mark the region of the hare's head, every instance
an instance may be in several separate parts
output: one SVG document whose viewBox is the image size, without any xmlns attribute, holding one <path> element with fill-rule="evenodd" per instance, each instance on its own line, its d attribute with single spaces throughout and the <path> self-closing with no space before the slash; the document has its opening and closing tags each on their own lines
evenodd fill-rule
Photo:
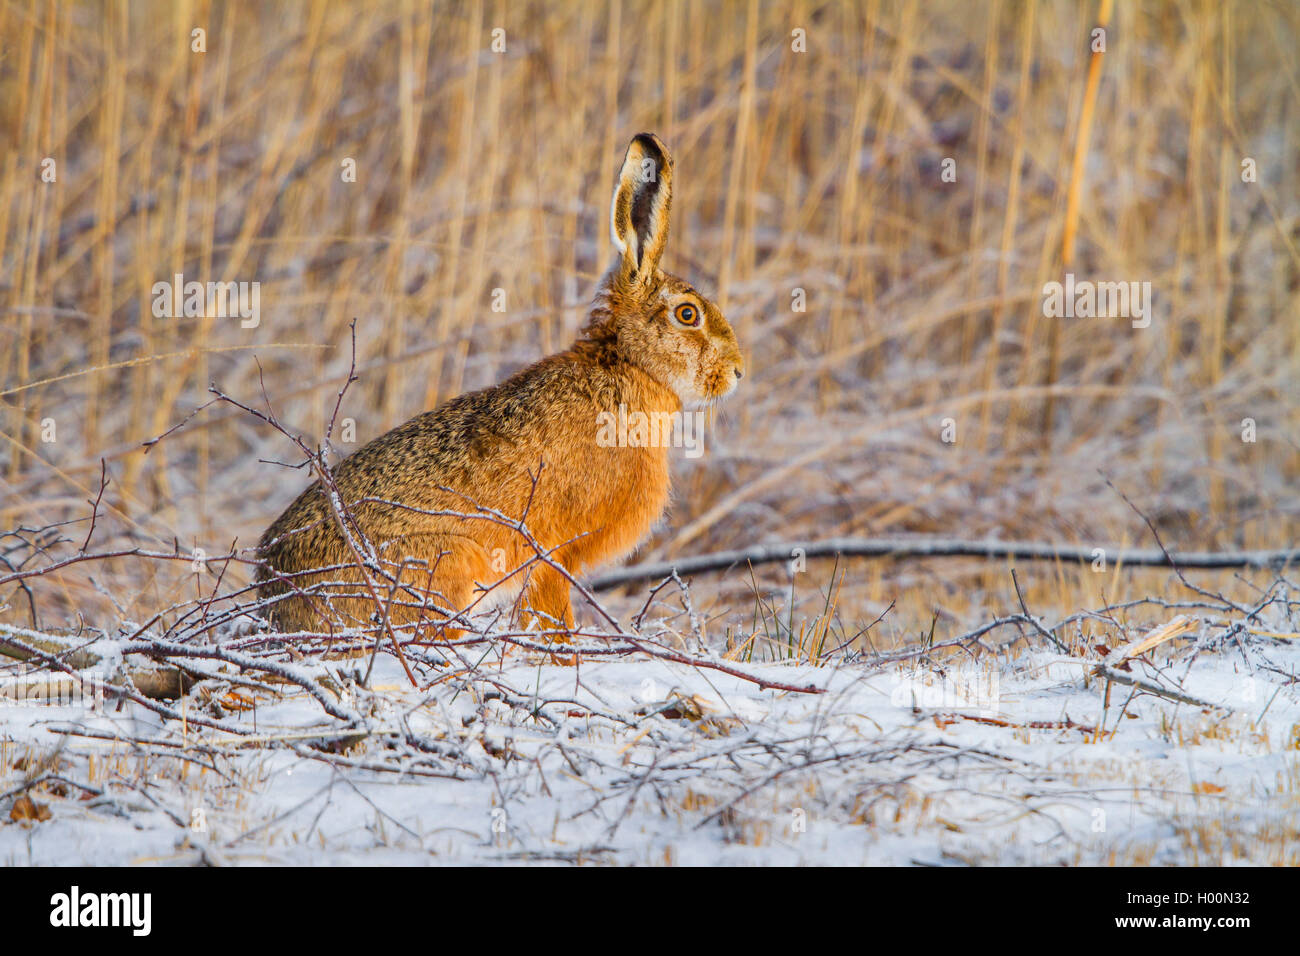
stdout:
<svg viewBox="0 0 1300 956">
<path fill-rule="evenodd" d="M 672 161 L 664 144 L 653 134 L 641 133 L 631 141 L 615 188 L 611 208 L 611 231 L 617 257 L 601 286 L 605 308 L 592 324 L 614 340 L 620 354 L 675 391 L 685 405 L 717 400 L 733 391 L 744 372 L 744 362 L 734 332 L 715 304 L 688 282 L 658 268 L 668 235 L 672 185 Z"/>
</svg>

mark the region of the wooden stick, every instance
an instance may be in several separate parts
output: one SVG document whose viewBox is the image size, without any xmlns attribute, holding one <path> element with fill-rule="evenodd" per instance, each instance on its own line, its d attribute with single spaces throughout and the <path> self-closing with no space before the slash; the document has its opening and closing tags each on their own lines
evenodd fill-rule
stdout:
<svg viewBox="0 0 1300 956">
<path fill-rule="evenodd" d="M 1131 686 L 1151 694 L 1200 708 L 1232 712 L 1231 708 L 1190 695 L 1114 669 L 1103 663 L 1096 668 L 1095 673 L 1107 680 Z"/>
<path fill-rule="evenodd" d="M 1029 542 L 968 541 L 958 539 L 917 537 L 892 539 L 834 538 L 821 541 L 800 541 L 763 545 L 617 569 L 596 577 L 590 585 L 593 590 L 606 590 L 627 583 L 660 579 L 673 573 L 686 574 L 723 570 L 742 565 L 788 562 L 800 556 L 806 558 L 847 556 L 878 557 L 971 557 L 997 559 L 1063 561 L 1089 563 L 1096 561 L 1098 548 L 1107 562 L 1121 565 L 1215 569 L 1250 567 L 1280 567 L 1300 562 L 1300 548 L 1235 552 L 1191 552 L 1170 554 L 1160 549 L 1125 549 L 1108 545 L 1084 546 Z"/>
<path fill-rule="evenodd" d="M 1168 622 L 1153 629 L 1140 638 L 1109 652 L 1104 663 L 1109 667 L 1115 667 L 1127 659 L 1137 657 L 1167 641 L 1196 629 L 1198 622 L 1184 615 L 1179 615 Z"/>
</svg>

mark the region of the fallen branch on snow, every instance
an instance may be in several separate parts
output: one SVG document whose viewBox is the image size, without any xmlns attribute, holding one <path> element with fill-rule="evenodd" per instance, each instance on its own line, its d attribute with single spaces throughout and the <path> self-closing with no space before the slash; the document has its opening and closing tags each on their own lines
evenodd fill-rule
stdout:
<svg viewBox="0 0 1300 956">
<path fill-rule="evenodd" d="M 1028 542 L 972 541 L 948 538 L 832 538 L 827 540 L 777 543 L 620 568 L 598 576 L 589 585 L 594 590 L 605 590 L 625 584 L 664 578 L 674 573 L 685 574 L 726 570 L 736 566 L 783 562 L 804 558 L 849 556 L 858 557 L 973 557 L 992 559 L 1036 560 L 1090 563 L 1100 558 L 1115 565 L 1216 569 L 1246 567 L 1281 567 L 1300 562 L 1300 548 L 1239 552 L 1191 552 L 1170 554 L 1161 549 L 1125 549 L 1110 545 L 1078 546 Z"/>
</svg>

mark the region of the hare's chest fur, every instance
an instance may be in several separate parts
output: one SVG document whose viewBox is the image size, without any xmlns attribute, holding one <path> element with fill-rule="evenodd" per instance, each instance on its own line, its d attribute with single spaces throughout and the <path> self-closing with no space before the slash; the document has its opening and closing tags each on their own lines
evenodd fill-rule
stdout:
<svg viewBox="0 0 1300 956">
<path fill-rule="evenodd" d="M 554 507 L 556 523 L 546 536 L 554 543 L 573 541 L 565 548 L 570 567 L 583 570 L 615 561 L 637 548 L 664 514 L 669 501 L 671 486 L 668 444 L 628 443 L 605 445 L 589 440 L 572 448 L 561 473 L 557 468 Z"/>
</svg>

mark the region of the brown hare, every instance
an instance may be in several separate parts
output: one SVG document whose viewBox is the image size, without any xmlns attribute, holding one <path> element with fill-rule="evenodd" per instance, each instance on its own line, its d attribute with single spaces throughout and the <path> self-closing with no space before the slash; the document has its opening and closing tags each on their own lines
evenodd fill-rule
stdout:
<svg viewBox="0 0 1300 956">
<path fill-rule="evenodd" d="M 560 632 L 573 626 L 569 579 L 537 556 L 537 550 L 512 523 L 522 518 L 535 541 L 572 575 L 624 557 L 642 541 L 665 510 L 670 494 L 669 440 L 647 441 L 644 429 L 620 432 L 626 440 L 608 441 L 614 415 L 669 422 L 675 413 L 715 401 L 734 390 L 745 369 L 734 332 L 716 306 L 685 281 L 658 268 L 668 235 L 673 166 L 663 142 L 646 132 L 630 141 L 610 206 L 615 261 L 600 283 L 587 324 L 570 348 L 543 359 L 495 386 L 462 395 L 376 438 L 332 470 L 340 508 L 317 480 L 269 527 L 259 543 L 259 593 L 271 622 L 282 631 L 314 631 L 375 623 L 435 625 L 454 638 L 472 613 L 509 608 L 518 599 L 526 624 Z"/>
</svg>

